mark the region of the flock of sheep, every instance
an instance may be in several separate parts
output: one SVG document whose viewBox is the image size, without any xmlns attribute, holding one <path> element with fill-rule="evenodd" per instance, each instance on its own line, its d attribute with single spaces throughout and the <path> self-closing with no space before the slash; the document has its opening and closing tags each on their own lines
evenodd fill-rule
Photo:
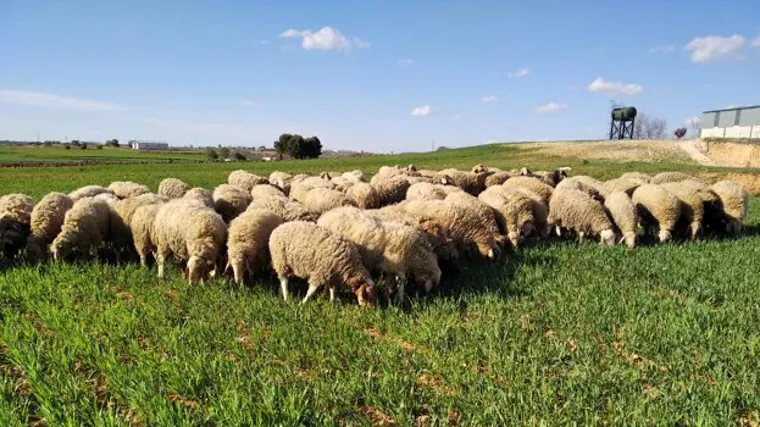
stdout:
<svg viewBox="0 0 760 427">
<path fill-rule="evenodd" d="M 211 190 L 191 187 L 175 177 L 162 180 L 155 195 L 145 185 L 121 181 L 106 187 L 90 185 L 67 194 L 49 193 L 36 203 L 27 195 L 11 194 L 0 197 L 0 249 L 6 258 L 16 256 L 40 261 L 51 255 L 57 262 L 89 257 L 104 247 L 120 258 L 134 252 L 145 267 L 152 256 L 157 264 L 158 277 L 164 277 L 165 263 L 172 258 L 180 263 L 190 285 L 230 273 L 239 286 L 252 276 L 274 270 L 280 281 L 283 298 L 288 299 L 290 278 L 302 278 L 309 283 L 304 303 L 320 288 L 327 287 L 332 301 L 338 288 L 351 289 L 361 306 L 375 302 L 379 290 L 403 299 L 407 283 L 429 292 L 440 284 L 442 269 L 462 269 L 469 260 L 504 258 L 503 251 L 515 251 L 524 237 L 547 238 L 552 233 L 574 232 L 579 241 L 592 236 L 609 245 L 623 242 L 632 249 L 642 235 L 654 235 L 660 242 L 698 237 L 702 232 L 739 233 L 748 208 L 748 194 L 737 184 L 727 180 L 710 185 L 684 173 L 668 172 L 652 176 L 640 173 L 627 173 L 618 178 L 603 182 L 588 176 L 568 176 L 569 167 L 549 172 L 532 172 L 527 169 L 503 171 L 477 164 L 470 172 L 453 169 L 424 170 L 413 167 L 381 167 L 368 183 L 360 171 L 313 176 L 273 172 L 267 179 L 242 170 L 231 172 L 227 182 Z M 377 277 L 391 278 L 383 286 L 376 286 Z"/>
</svg>

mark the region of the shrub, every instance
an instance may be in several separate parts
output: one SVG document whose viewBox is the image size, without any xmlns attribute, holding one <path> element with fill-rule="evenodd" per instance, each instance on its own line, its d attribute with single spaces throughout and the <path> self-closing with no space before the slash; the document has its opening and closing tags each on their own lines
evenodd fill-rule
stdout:
<svg viewBox="0 0 760 427">
<path fill-rule="evenodd" d="M 679 128 L 674 131 L 674 135 L 679 139 L 683 138 L 686 134 L 687 133 L 687 129 L 685 128 Z"/>
</svg>

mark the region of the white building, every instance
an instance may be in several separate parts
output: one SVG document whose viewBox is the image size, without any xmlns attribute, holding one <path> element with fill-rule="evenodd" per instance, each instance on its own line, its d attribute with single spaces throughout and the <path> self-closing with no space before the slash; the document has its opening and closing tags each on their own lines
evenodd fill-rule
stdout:
<svg viewBox="0 0 760 427">
<path fill-rule="evenodd" d="M 703 112 L 701 119 L 701 138 L 729 138 L 744 139 L 755 138 L 760 139 L 760 105 L 741 107 L 707 111 Z"/>
<path fill-rule="evenodd" d="M 153 151 L 168 150 L 169 148 L 169 143 L 159 142 L 137 141 L 133 143 L 132 149 L 140 151 Z"/>
</svg>

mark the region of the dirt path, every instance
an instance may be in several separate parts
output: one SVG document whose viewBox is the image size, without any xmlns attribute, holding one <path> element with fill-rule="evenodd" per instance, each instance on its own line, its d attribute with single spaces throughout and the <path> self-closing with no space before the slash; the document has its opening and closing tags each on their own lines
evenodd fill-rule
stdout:
<svg viewBox="0 0 760 427">
<path fill-rule="evenodd" d="M 678 143 L 680 148 L 694 161 L 701 165 L 710 166 L 716 166 L 716 163 L 705 154 L 704 154 L 700 148 L 701 142 L 700 140 L 688 140 L 684 141 L 679 141 Z"/>
</svg>

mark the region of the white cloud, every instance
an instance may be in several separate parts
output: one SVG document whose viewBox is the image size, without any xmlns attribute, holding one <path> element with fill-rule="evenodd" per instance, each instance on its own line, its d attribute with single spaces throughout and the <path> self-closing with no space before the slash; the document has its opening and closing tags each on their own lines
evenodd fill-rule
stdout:
<svg viewBox="0 0 760 427">
<path fill-rule="evenodd" d="M 338 30 L 326 26 L 317 31 L 289 29 L 280 34 L 280 38 L 301 38 L 301 47 L 306 50 L 348 51 L 354 48 L 361 49 L 365 49 L 370 47 L 370 43 L 355 37 L 351 39 L 345 36 Z"/>
<path fill-rule="evenodd" d="M 484 103 L 491 103 L 496 101 L 498 97 L 491 95 L 481 98 Z"/>
<path fill-rule="evenodd" d="M 0 102 L 21 105 L 35 106 L 52 109 L 78 110 L 85 111 L 102 111 L 125 110 L 126 108 L 118 105 L 100 101 L 60 96 L 46 93 L 10 90 L 0 90 Z"/>
<path fill-rule="evenodd" d="M 432 110 L 430 105 L 426 104 L 425 105 L 417 107 L 414 108 L 411 113 L 412 116 L 422 116 L 420 117 L 428 116 L 431 114 Z"/>
<path fill-rule="evenodd" d="M 535 108 L 538 113 L 552 113 L 557 112 L 568 109 L 568 105 L 557 103 L 552 102 L 540 105 Z"/>
<path fill-rule="evenodd" d="M 759 48 L 760 48 L 760 35 L 758 35 L 756 39 L 752 42 L 752 47 Z"/>
<path fill-rule="evenodd" d="M 675 50 L 675 46 L 673 45 L 667 44 L 669 45 L 661 45 L 653 46 L 649 51 L 650 54 L 661 53 L 671 53 Z"/>
<path fill-rule="evenodd" d="M 525 67 L 527 68 L 522 68 L 508 72 L 508 76 L 511 77 L 524 77 L 530 74 L 530 68 Z"/>
<path fill-rule="evenodd" d="M 687 126 L 693 126 L 700 125 L 701 123 L 701 118 L 697 117 L 692 117 L 685 120 L 684 123 Z"/>
<path fill-rule="evenodd" d="M 251 108 L 262 108 L 263 106 L 259 103 L 258 102 L 246 99 L 244 99 L 239 101 L 239 105 L 242 107 Z"/>
<path fill-rule="evenodd" d="M 416 64 L 416 61 L 413 59 L 406 58 L 402 58 L 398 60 L 398 64 L 402 66 L 412 66 Z"/>
<path fill-rule="evenodd" d="M 729 37 L 725 37 L 709 35 L 704 37 L 697 37 L 691 40 L 683 49 L 687 51 L 691 51 L 691 61 L 694 63 L 700 63 L 723 59 L 741 58 L 738 52 L 744 45 L 745 39 L 741 35 L 735 34 Z"/>
<path fill-rule="evenodd" d="M 616 95 L 639 95 L 643 90 L 643 86 L 636 84 L 625 84 L 620 82 L 608 81 L 604 80 L 601 76 L 588 85 L 588 90 L 592 92 L 598 92 Z"/>
</svg>

